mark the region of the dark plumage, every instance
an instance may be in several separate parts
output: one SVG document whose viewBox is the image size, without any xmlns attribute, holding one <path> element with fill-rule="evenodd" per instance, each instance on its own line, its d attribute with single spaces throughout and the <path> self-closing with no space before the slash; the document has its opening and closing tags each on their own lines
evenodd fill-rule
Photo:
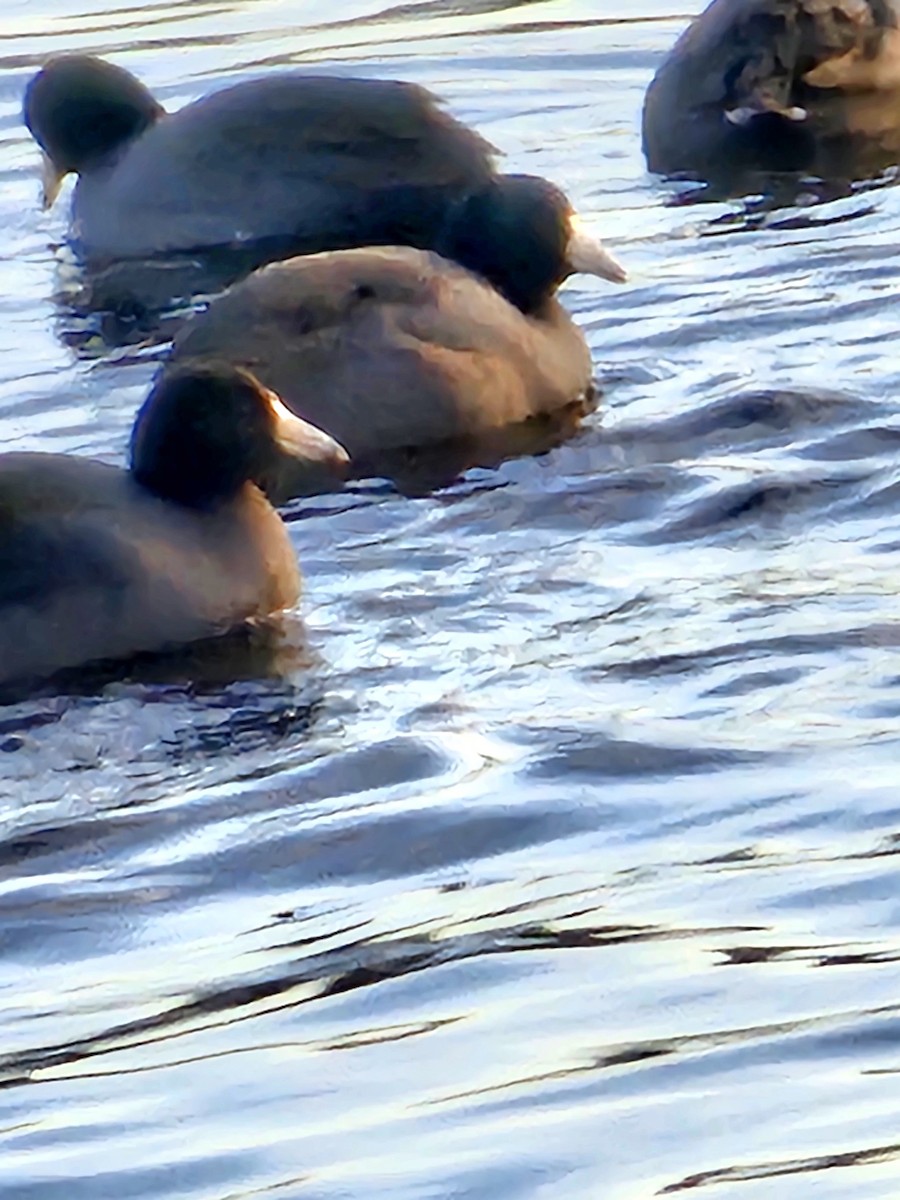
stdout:
<svg viewBox="0 0 900 1200">
<path fill-rule="evenodd" d="M 571 207 L 559 189 L 539 178 L 502 176 L 452 210 L 438 244 L 448 257 L 404 247 L 366 248 L 297 258 L 263 268 L 212 302 L 207 312 L 192 319 L 176 338 L 171 360 L 176 364 L 213 354 L 251 369 L 297 413 L 334 436 L 349 451 L 356 472 L 377 472 L 384 452 L 486 434 L 501 427 L 555 412 L 584 399 L 591 387 L 591 357 L 583 335 L 553 295 L 559 283 L 576 269 L 622 282 L 625 272 L 597 241 L 573 228 Z"/>
<path fill-rule="evenodd" d="M 250 375 L 225 365 L 194 364 L 159 380 L 135 421 L 129 470 L 82 458 L 42 453 L 11 453 L 0 456 L 0 684 L 45 677 L 63 668 L 165 648 L 224 632 L 249 618 L 270 614 L 296 601 L 300 578 L 287 531 L 261 489 L 285 452 L 301 462 L 310 473 L 342 471 L 347 457 L 331 439 L 294 417 Z"/>
<path fill-rule="evenodd" d="M 643 111 L 643 144 L 650 170 L 716 179 L 747 168 L 774 171 L 805 171 L 836 178 L 857 178 L 900 160 L 900 37 L 897 0 L 714 0 L 684 31 L 659 69 L 648 90 Z"/>
<path fill-rule="evenodd" d="M 30 82 L 24 100 L 25 123 L 48 157 L 55 176 L 72 171 L 79 175 L 73 202 L 74 228 L 85 258 L 93 264 L 269 240 L 271 256 L 361 245 L 395 243 L 430 246 L 448 205 L 492 176 L 492 147 L 445 112 L 427 90 L 402 82 L 283 73 L 242 82 L 204 97 L 168 116 L 143 85 L 125 70 L 83 54 L 52 58 Z"/>
</svg>

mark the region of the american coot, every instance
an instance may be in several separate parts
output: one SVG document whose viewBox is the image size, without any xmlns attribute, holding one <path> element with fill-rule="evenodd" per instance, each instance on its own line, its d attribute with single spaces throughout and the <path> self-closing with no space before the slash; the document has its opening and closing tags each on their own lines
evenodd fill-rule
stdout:
<svg viewBox="0 0 900 1200">
<path fill-rule="evenodd" d="M 333 440 L 294 416 L 249 374 L 226 365 L 199 364 L 165 375 L 151 391 L 134 424 L 129 471 L 83 458 L 41 453 L 11 453 L 0 456 L 0 683 L 45 677 L 63 668 L 169 647 L 223 632 L 250 618 L 270 614 L 294 603 L 299 591 L 299 572 L 285 526 L 260 489 L 284 452 L 304 463 L 311 473 L 342 470 L 347 456 Z"/>
<path fill-rule="evenodd" d="M 825 177 L 856 178 L 900 160 L 900 3 L 892 0 L 715 0 L 685 30 L 659 69 L 648 90 L 643 111 L 643 143 L 650 170 L 668 174 L 681 173 L 716 179 L 744 169 L 815 172 Z"/>
<path fill-rule="evenodd" d="M 24 100 L 25 122 L 44 152 L 50 172 L 48 197 L 64 173 L 78 173 L 73 206 L 75 232 L 86 261 L 96 263 L 266 241 L 270 257 L 360 245 L 398 243 L 430 247 L 448 204 L 492 176 L 492 149 L 484 140 L 443 111 L 435 97 L 420 87 L 403 82 L 284 73 L 237 83 L 167 115 L 149 91 L 126 70 L 91 56 L 71 55 L 51 59 L 29 83 Z"/>
<path fill-rule="evenodd" d="M 578 228 L 564 193 L 544 179 L 526 176 L 501 176 L 454 207 L 437 242 L 445 256 L 404 247 L 368 248 L 325 253 L 266 266 L 211 302 L 209 309 L 186 324 L 175 339 L 172 363 L 215 354 L 250 369 L 300 416 L 330 433 L 349 451 L 355 474 L 393 474 L 389 452 L 462 438 L 471 438 L 579 403 L 591 391 L 592 361 L 583 335 L 553 294 L 569 273 L 579 270 L 621 283 L 626 273 L 600 243 Z"/>
</svg>

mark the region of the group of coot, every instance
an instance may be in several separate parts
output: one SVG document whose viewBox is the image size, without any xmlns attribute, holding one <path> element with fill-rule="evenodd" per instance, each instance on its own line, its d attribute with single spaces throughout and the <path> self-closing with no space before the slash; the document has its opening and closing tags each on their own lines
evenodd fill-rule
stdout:
<svg viewBox="0 0 900 1200">
<path fill-rule="evenodd" d="M 93 296 L 120 304 L 151 281 L 155 306 L 185 304 L 201 288 L 196 270 L 215 261 L 224 290 L 183 322 L 134 424 L 127 470 L 68 455 L 0 454 L 0 683 L 45 678 L 64 668 L 185 644 L 292 605 L 299 593 L 299 572 L 286 531 L 271 501 L 335 487 L 344 475 L 389 474 L 398 459 L 560 419 L 575 424 L 592 402 L 592 362 L 583 336 L 555 295 L 575 271 L 622 283 L 626 274 L 609 252 L 580 226 L 563 191 L 543 178 L 499 172 L 495 148 L 452 116 L 425 89 L 403 82 L 281 73 L 228 86 L 171 114 L 127 70 L 93 57 L 75 54 L 50 59 L 28 84 L 24 120 L 44 154 L 47 203 L 67 173 L 76 173 L 70 239 Z M 657 72 L 644 100 L 643 143 L 650 170 L 710 181 L 753 171 L 863 175 L 900 159 L 900 33 L 896 0 L 715 0 L 685 31 Z"/>
</svg>

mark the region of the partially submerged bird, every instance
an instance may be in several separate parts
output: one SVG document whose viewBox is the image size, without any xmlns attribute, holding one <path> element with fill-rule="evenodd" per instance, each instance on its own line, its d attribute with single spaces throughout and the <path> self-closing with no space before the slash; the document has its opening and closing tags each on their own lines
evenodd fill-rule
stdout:
<svg viewBox="0 0 900 1200">
<path fill-rule="evenodd" d="M 212 93 L 169 115 L 140 81 L 121 67 L 87 55 L 71 54 L 50 59 L 28 85 L 24 100 L 24 121 L 46 156 L 48 200 L 66 173 L 78 174 L 73 203 L 74 229 L 82 255 L 91 265 L 265 242 L 260 260 L 319 250 L 392 242 L 429 247 L 449 205 L 491 177 L 493 148 L 445 111 L 435 97 L 421 87 L 397 81 L 317 76 L 288 71 L 245 81 Z"/>
<path fill-rule="evenodd" d="M 62 669 L 147 651 L 159 651 L 225 632 L 248 619 L 269 615 L 295 603 L 299 590 L 299 571 L 287 531 L 262 490 L 285 454 L 312 477 L 343 471 L 347 455 L 331 438 L 291 414 L 277 398 L 248 373 L 223 364 L 196 363 L 159 379 L 139 412 L 132 435 L 130 467 L 126 470 L 85 458 L 43 453 L 0 454 L 0 684 L 44 678 Z"/>
<path fill-rule="evenodd" d="M 349 451 L 354 474 L 393 474 L 389 461 L 392 451 L 490 435 L 498 429 L 586 402 L 592 391 L 592 359 L 583 335 L 554 295 L 566 277 L 577 270 L 622 283 L 626 273 L 601 243 L 579 228 L 565 194 L 543 178 L 502 175 L 455 206 L 438 241 L 442 255 L 404 247 L 369 248 L 318 254 L 266 266 L 212 301 L 208 310 L 192 319 L 176 337 L 171 360 L 175 365 L 214 354 L 251 370 L 295 412 L 332 435 Z"/>
<path fill-rule="evenodd" d="M 661 65 L 646 94 L 643 115 L 643 146 L 651 171 L 716 179 L 743 170 L 812 172 L 827 177 L 854 178 L 870 174 L 900 160 L 900 0 L 715 0 L 689 25 Z"/>
</svg>

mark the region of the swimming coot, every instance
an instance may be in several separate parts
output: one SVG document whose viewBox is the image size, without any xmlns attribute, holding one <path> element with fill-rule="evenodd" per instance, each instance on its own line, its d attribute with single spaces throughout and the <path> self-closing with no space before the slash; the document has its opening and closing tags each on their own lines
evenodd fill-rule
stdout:
<svg viewBox="0 0 900 1200">
<path fill-rule="evenodd" d="M 626 274 L 604 247 L 577 225 L 566 195 L 546 180 L 527 176 L 500 176 L 454 206 L 437 241 L 441 254 L 404 247 L 364 248 L 302 257 L 264 267 L 213 301 L 207 311 L 191 319 L 175 338 L 171 363 L 215 355 L 246 367 L 277 392 L 294 412 L 329 433 L 349 451 L 355 474 L 379 473 L 384 452 L 479 435 L 581 402 L 592 388 L 592 358 L 581 331 L 555 297 L 557 286 L 575 270 L 621 283 Z"/>
<path fill-rule="evenodd" d="M 281 73 L 236 83 L 168 115 L 145 86 L 123 68 L 87 55 L 75 54 L 52 58 L 27 85 L 23 119 L 46 155 L 49 199 L 63 174 L 78 174 L 73 203 L 74 228 L 83 257 L 92 264 L 267 241 L 270 256 L 390 242 L 429 247 L 449 204 L 492 176 L 492 147 L 444 111 L 435 97 L 422 88 L 405 82 Z"/>
<path fill-rule="evenodd" d="M 165 374 L 155 385 L 135 420 L 129 470 L 85 458 L 43 453 L 0 454 L 0 683 L 46 677 L 61 669 L 145 651 L 156 651 L 210 636 L 295 603 L 299 588 L 298 566 L 285 527 L 261 489 L 284 453 L 313 475 L 343 471 L 347 456 L 332 439 L 294 416 L 248 373 L 224 364 L 198 363 Z"/>
<path fill-rule="evenodd" d="M 900 4 L 895 0 L 715 0 L 689 25 L 661 65 L 648 90 L 643 111 L 643 144 L 650 170 L 666 174 L 686 174 L 715 179 L 746 170 L 812 172 L 826 177 L 859 178 L 900 160 Z"/>
</svg>

